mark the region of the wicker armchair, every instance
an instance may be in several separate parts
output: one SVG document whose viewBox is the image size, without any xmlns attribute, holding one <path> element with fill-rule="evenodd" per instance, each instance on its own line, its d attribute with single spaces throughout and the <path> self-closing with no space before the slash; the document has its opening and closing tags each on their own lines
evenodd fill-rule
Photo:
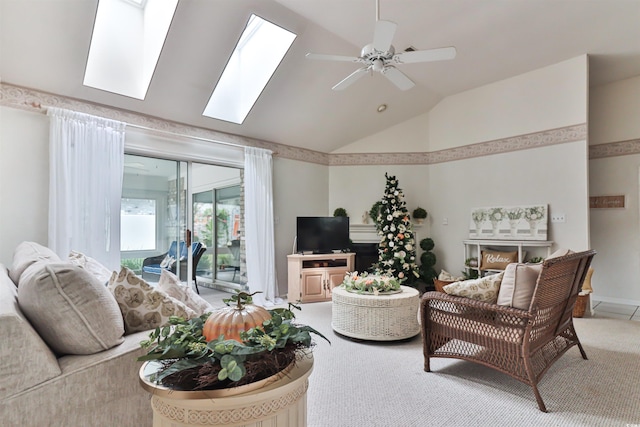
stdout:
<svg viewBox="0 0 640 427">
<path fill-rule="evenodd" d="M 436 292 L 428 292 L 423 295 L 420 312 L 422 329 L 424 358 L 424 370 L 430 372 L 430 357 L 458 358 L 485 365 L 507 374 L 533 388 L 540 411 L 548 412 L 538 390 L 537 384 L 550 366 L 572 346 L 577 345 L 583 358 L 587 357 L 574 329 L 572 313 L 577 296 L 595 252 L 587 251 L 546 260 L 537 281 L 529 309 L 524 310 Z"/>
</svg>

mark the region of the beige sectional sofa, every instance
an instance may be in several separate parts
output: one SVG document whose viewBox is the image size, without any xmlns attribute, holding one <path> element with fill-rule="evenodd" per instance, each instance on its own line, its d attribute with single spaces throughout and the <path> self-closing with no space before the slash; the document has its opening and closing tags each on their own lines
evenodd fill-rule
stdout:
<svg viewBox="0 0 640 427">
<path fill-rule="evenodd" d="M 123 324 L 114 319 L 111 303 L 101 289 L 104 285 L 84 268 L 66 263 L 37 245 L 29 244 L 15 250 L 22 255 L 15 259 L 10 271 L 0 263 L 0 385 L 0 426 L 149 426 L 153 423 L 149 395 L 139 386 L 138 373 L 141 363 L 135 359 L 144 352 L 138 343 L 148 337 L 148 330 L 125 335 Z M 83 295 L 78 294 L 79 285 L 65 283 L 71 277 L 84 289 L 92 289 L 93 294 Z"/>
</svg>

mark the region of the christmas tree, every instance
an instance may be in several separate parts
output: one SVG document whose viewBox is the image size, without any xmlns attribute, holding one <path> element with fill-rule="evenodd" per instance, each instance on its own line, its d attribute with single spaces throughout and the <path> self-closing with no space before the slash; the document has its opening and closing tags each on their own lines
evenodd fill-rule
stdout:
<svg viewBox="0 0 640 427">
<path fill-rule="evenodd" d="M 409 214 L 406 208 L 402 191 L 399 187 L 395 176 L 385 174 L 386 182 L 385 194 L 382 199 L 379 210 L 377 226 L 380 239 L 378 250 L 379 259 L 376 268 L 376 273 L 396 277 L 402 284 L 409 285 L 414 283 L 419 276 L 416 258 L 415 239 L 410 220 Z"/>
</svg>

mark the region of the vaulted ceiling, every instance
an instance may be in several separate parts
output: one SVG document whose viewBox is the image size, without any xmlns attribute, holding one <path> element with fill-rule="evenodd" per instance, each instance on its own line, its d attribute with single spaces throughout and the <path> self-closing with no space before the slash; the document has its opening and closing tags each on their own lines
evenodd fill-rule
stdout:
<svg viewBox="0 0 640 427">
<path fill-rule="evenodd" d="M 393 43 L 397 52 L 410 47 L 420 50 L 449 46 L 456 46 L 457 58 L 448 61 L 400 65 L 402 71 L 417 84 L 411 90 L 400 91 L 379 73 L 364 77 L 342 92 L 330 88 L 357 68 L 358 64 L 307 60 L 304 55 L 308 52 L 357 56 L 364 45 L 372 42 L 376 15 L 376 0 L 180 0 L 146 98 L 142 101 L 83 86 L 82 82 L 98 0 L 0 0 L 0 78 L 2 82 L 132 111 L 191 125 L 324 152 L 329 152 L 428 111 L 444 97 L 585 54 L 590 56 L 590 85 L 596 85 L 640 75 L 640 0 L 380 0 L 379 18 L 399 24 Z M 203 109 L 249 17 L 252 12 L 297 34 L 296 40 L 243 124 L 237 125 L 202 116 Z M 377 113 L 377 107 L 382 104 L 389 106 L 385 112 Z"/>
</svg>

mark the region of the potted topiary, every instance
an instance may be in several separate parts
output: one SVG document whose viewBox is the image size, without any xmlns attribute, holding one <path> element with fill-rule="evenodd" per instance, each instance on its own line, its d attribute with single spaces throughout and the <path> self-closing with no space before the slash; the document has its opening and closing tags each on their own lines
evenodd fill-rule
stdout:
<svg viewBox="0 0 640 427">
<path fill-rule="evenodd" d="M 437 279 L 437 273 L 435 269 L 436 255 L 432 251 L 435 245 L 433 239 L 429 238 L 424 238 L 419 243 L 422 250 L 424 251 L 420 257 L 421 263 L 419 270 L 420 277 L 428 289 L 432 289 L 434 285 L 434 280 Z"/>
<path fill-rule="evenodd" d="M 418 207 L 413 211 L 412 215 L 415 220 L 417 224 L 422 224 L 427 217 L 427 211 L 421 207 Z"/>
<path fill-rule="evenodd" d="M 336 217 L 346 217 L 348 216 L 347 211 L 343 208 L 339 207 L 334 210 L 333 216 Z"/>
</svg>

